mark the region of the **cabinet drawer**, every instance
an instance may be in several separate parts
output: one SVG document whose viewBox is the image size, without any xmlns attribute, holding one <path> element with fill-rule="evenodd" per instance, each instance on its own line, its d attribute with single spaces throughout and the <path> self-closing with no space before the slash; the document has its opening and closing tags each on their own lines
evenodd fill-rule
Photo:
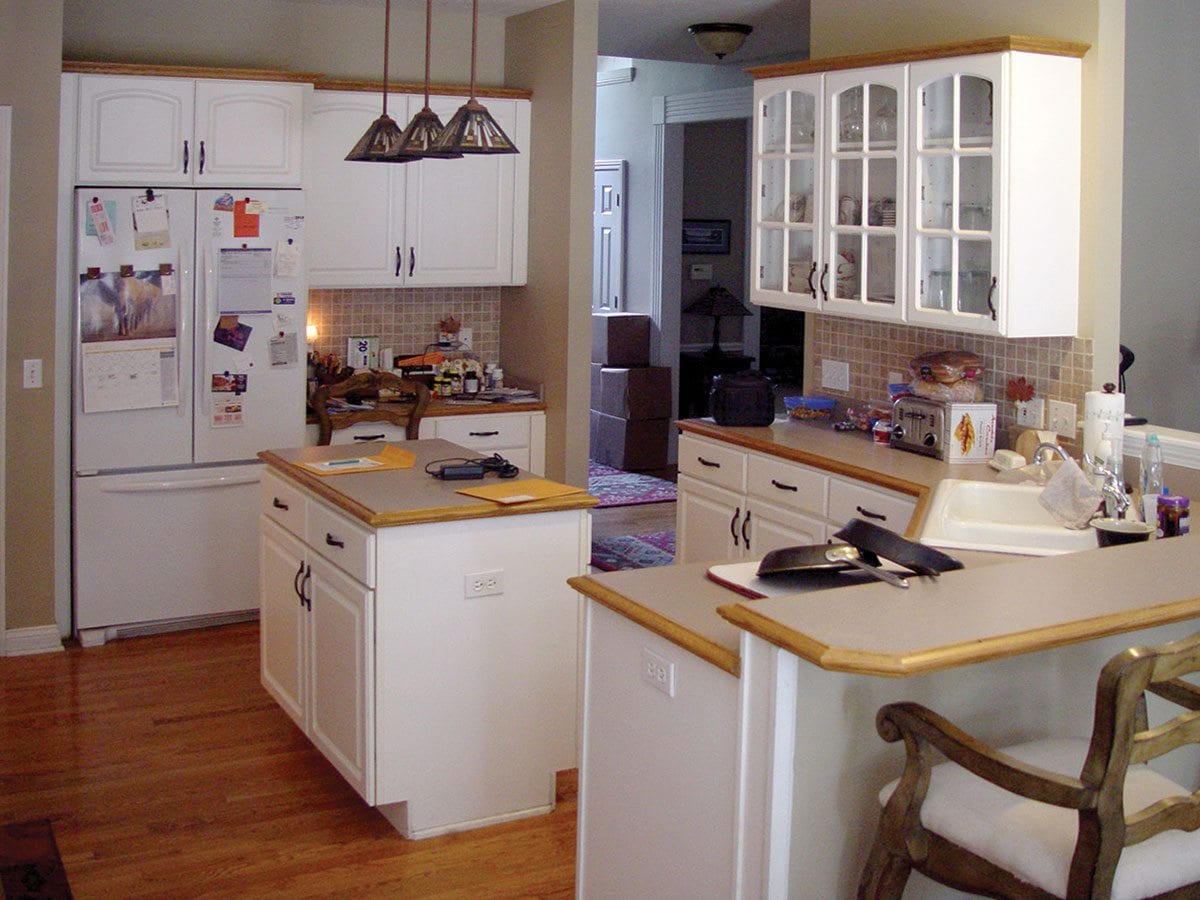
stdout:
<svg viewBox="0 0 1200 900">
<path fill-rule="evenodd" d="M 678 469 L 680 473 L 689 475 L 711 484 L 740 492 L 745 491 L 745 476 L 747 455 L 745 451 L 698 439 L 686 434 L 680 434 L 678 450 Z"/>
<path fill-rule="evenodd" d="M 376 441 L 406 441 L 406 428 L 387 422 L 361 422 L 349 426 L 345 428 L 332 431 L 330 443 L 337 444 L 362 443 Z"/>
<path fill-rule="evenodd" d="M 826 501 L 829 476 L 817 470 L 783 460 L 750 454 L 748 462 L 747 487 L 749 494 L 787 508 L 824 518 L 827 506 Z"/>
<path fill-rule="evenodd" d="M 263 473 L 260 489 L 260 512 L 277 523 L 297 537 L 303 537 L 305 532 L 305 508 L 307 501 L 302 491 L 285 480 L 275 475 L 269 469 Z"/>
<path fill-rule="evenodd" d="M 528 415 L 516 414 L 499 414 L 501 415 L 458 417 L 437 417 L 437 437 L 472 449 L 487 450 L 521 447 L 528 447 L 530 443 L 530 423 Z"/>
<path fill-rule="evenodd" d="M 860 483 L 833 478 L 830 483 L 828 517 L 840 527 L 852 518 L 859 518 L 879 525 L 901 534 L 906 530 L 917 501 L 911 496 Z"/>
<path fill-rule="evenodd" d="M 354 578 L 368 587 L 375 587 L 375 537 L 374 532 L 353 522 L 341 514 L 316 501 L 308 503 L 306 534 L 306 544 Z"/>
</svg>

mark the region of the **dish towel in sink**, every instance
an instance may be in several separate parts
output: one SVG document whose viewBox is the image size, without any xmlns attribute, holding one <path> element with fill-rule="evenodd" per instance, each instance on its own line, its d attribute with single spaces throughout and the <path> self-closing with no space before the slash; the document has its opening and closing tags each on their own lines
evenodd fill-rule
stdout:
<svg viewBox="0 0 1200 900">
<path fill-rule="evenodd" d="M 1060 522 L 1069 528 L 1078 529 L 1086 528 L 1090 520 L 1096 513 L 1103 496 L 1100 490 L 1091 484 L 1085 474 L 1074 460 L 1066 459 L 1048 481 L 1039 498 L 1039 502 Z"/>
</svg>

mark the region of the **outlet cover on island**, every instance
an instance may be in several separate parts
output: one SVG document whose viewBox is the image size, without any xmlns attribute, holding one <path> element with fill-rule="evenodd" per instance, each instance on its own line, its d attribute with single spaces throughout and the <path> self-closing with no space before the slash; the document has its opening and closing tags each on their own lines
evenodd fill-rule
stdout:
<svg viewBox="0 0 1200 900">
<path fill-rule="evenodd" d="M 828 389 L 849 393 L 849 367 L 848 362 L 825 359 L 822 362 L 821 387 Z"/>
</svg>

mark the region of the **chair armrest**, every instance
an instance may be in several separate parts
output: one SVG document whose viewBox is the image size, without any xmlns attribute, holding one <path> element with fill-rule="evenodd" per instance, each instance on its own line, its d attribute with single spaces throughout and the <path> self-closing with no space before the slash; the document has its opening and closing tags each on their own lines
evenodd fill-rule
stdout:
<svg viewBox="0 0 1200 900">
<path fill-rule="evenodd" d="M 1170 701 L 1188 709 L 1200 711 L 1200 686 L 1185 681 L 1181 679 L 1173 679 L 1168 681 L 1147 685 L 1147 690 Z"/>
<path fill-rule="evenodd" d="M 981 778 L 1003 789 L 1027 798 L 1070 809 L 1089 809 L 1095 806 L 1097 791 L 1078 779 L 1026 764 L 979 741 L 936 713 L 916 703 L 904 702 L 883 706 L 877 715 L 877 729 L 884 740 L 890 742 L 905 739 L 909 752 L 907 766 L 913 763 L 914 753 L 922 768 L 930 767 L 929 754 L 921 751 L 927 746 L 932 746 L 948 759 Z"/>
</svg>

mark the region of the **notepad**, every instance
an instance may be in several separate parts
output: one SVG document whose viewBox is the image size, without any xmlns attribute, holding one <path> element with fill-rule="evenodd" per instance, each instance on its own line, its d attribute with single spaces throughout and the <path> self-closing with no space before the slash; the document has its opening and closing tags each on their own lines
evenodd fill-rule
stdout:
<svg viewBox="0 0 1200 900">
<path fill-rule="evenodd" d="M 484 486 L 460 488 L 456 493 L 488 500 L 505 505 L 521 503 L 580 493 L 584 493 L 584 489 L 540 478 L 528 478 L 512 481 L 505 481 Z"/>
<path fill-rule="evenodd" d="M 329 475 L 392 469 L 412 468 L 415 461 L 415 453 L 392 445 L 386 445 L 382 450 L 369 456 L 352 457 L 316 462 L 302 462 L 297 464 L 319 475 Z"/>
</svg>

